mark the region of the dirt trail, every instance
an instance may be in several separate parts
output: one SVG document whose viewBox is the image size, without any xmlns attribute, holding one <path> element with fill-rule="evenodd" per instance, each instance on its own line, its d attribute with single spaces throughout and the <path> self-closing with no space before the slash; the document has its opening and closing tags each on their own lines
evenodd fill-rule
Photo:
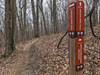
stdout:
<svg viewBox="0 0 100 75">
<path fill-rule="evenodd" d="M 69 61 L 68 56 L 69 58 L 68 51 L 68 42 L 67 35 L 63 40 L 60 46 L 62 48 L 58 49 L 56 48 L 59 40 L 63 34 L 61 33 L 59 34 L 55 34 L 47 36 L 39 37 L 41 38 L 25 42 L 25 44 L 20 43 L 20 44 L 17 45 L 17 49 L 15 53 L 13 53 L 13 55 L 15 54 L 15 56 L 11 58 L 12 60 L 7 59 L 9 60 L 8 64 L 4 65 L 0 65 L 0 75 L 68 75 L 69 65 Z M 86 63 L 84 64 L 85 66 L 84 71 L 84 75 L 100 75 L 100 40 L 95 39 L 91 34 L 90 31 L 89 33 L 85 38 L 85 50 L 84 48 L 85 55 L 85 59 Z M 100 27 L 96 27 L 95 30 L 99 30 L 100 28 Z M 95 32 L 100 36 L 100 32 L 98 31 Z"/>
<path fill-rule="evenodd" d="M 35 39 L 34 41 L 28 41 L 28 43 L 26 43 L 25 45 L 23 45 L 23 49 L 22 50 L 18 49 L 19 51 L 22 51 L 20 52 L 21 54 L 18 56 L 19 57 L 18 59 L 18 62 L 17 63 L 18 63 L 18 65 L 16 69 L 17 71 L 15 75 L 23 75 L 21 74 L 26 66 L 29 63 L 29 56 L 30 56 L 29 50 L 30 51 L 31 44 L 32 45 L 39 40 L 38 39 Z M 18 53 L 19 53 L 19 52 Z M 20 57 L 19 56 L 20 56 Z M 22 61 L 21 60 L 22 60 Z"/>
<path fill-rule="evenodd" d="M 0 64 L 0 75 L 23 75 L 21 73 L 25 65 L 26 66 L 28 64 L 29 56 L 29 50 L 32 44 L 33 44 L 39 40 L 37 39 L 29 41 L 24 44 L 21 44 L 17 45 L 16 49 L 17 48 L 16 54 L 17 53 L 16 57 L 15 55 L 15 60 L 13 57 L 12 61 L 8 59 L 9 60 L 6 60 L 10 62 L 8 63 L 7 64 L 2 66 Z M 13 61 L 13 59 L 14 59 L 14 60 Z M 28 74 L 27 73 L 27 75 L 28 75 Z"/>
</svg>

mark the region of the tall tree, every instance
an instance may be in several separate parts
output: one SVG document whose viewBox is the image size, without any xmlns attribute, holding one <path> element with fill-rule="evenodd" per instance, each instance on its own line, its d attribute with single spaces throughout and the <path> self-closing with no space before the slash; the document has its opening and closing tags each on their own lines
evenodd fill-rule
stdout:
<svg viewBox="0 0 100 75">
<path fill-rule="evenodd" d="M 24 21 L 24 26 L 23 27 L 24 35 L 24 39 L 25 41 L 27 37 L 26 32 L 27 34 L 26 29 L 27 29 L 26 26 L 26 21 L 27 23 L 26 16 L 26 11 L 27 7 L 26 9 L 27 4 L 26 0 L 23 0 L 23 7 L 24 5 L 23 11 L 24 15 L 23 13 L 24 17 L 23 15 L 24 19 L 23 17 Z"/>
<path fill-rule="evenodd" d="M 36 0 L 36 10 L 35 8 L 35 4 L 34 0 L 31 0 L 32 12 L 33 18 L 34 30 L 34 35 L 35 37 L 39 37 L 39 13 L 38 4 L 39 0 Z"/>
<path fill-rule="evenodd" d="M 54 29 L 54 33 L 58 32 L 57 23 L 57 9 L 56 0 L 53 0 L 53 23 Z"/>
<path fill-rule="evenodd" d="M 3 55 L 7 56 L 11 54 L 15 49 L 15 45 L 14 36 L 16 21 L 16 0 L 5 0 L 5 41 L 6 39 L 5 43 L 6 41 L 5 54 Z"/>
<path fill-rule="evenodd" d="M 36 34 L 35 37 L 39 37 L 39 0 L 36 0 L 36 14 L 37 18 L 35 19 L 37 19 L 36 26 L 36 32 L 35 30 Z"/>
<path fill-rule="evenodd" d="M 44 13 L 43 4 L 43 0 L 40 0 L 39 4 L 39 8 L 41 12 L 43 19 L 44 23 L 45 33 L 48 34 L 47 27 L 46 26 L 46 22 Z"/>
<path fill-rule="evenodd" d="M 23 30 L 24 26 L 23 19 L 23 15 L 22 11 L 23 7 L 21 7 L 25 5 L 23 4 L 22 0 L 18 0 L 19 5 L 17 9 L 17 16 L 19 24 L 19 39 L 20 41 L 24 41 L 23 37 L 24 39 L 24 28 Z"/>
</svg>

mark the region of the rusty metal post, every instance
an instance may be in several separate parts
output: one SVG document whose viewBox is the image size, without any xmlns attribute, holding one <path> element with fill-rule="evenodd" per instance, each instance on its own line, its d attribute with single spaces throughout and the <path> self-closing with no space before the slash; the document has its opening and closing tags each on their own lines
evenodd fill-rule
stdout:
<svg viewBox="0 0 100 75">
<path fill-rule="evenodd" d="M 84 36 L 83 38 L 84 34 L 84 4 L 82 0 L 69 0 L 68 5 L 68 28 L 69 42 L 69 60 L 70 58 L 69 62 L 70 66 L 69 67 L 69 75 L 83 75 L 83 70 L 84 66 L 83 62 L 84 64 L 84 52 L 83 54 L 84 48 Z"/>
<path fill-rule="evenodd" d="M 75 40 L 77 39 L 73 38 L 74 39 L 70 38 L 69 39 L 69 45 L 70 53 L 69 51 L 70 59 L 69 57 L 70 61 L 69 71 L 69 75 L 83 75 L 83 70 L 79 71 L 76 71 L 76 66 L 75 62 L 76 56 L 75 58 L 76 55 L 75 50 L 76 52 L 75 47 Z"/>
</svg>

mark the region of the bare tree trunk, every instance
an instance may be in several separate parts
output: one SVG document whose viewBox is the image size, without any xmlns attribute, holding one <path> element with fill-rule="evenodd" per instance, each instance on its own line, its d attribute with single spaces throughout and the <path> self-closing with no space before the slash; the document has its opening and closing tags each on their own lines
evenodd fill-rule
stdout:
<svg viewBox="0 0 100 75">
<path fill-rule="evenodd" d="M 57 33 L 58 32 L 57 23 L 57 12 L 56 5 L 57 7 L 56 2 L 56 0 L 53 0 L 53 23 L 54 29 L 54 33 Z"/>
<path fill-rule="evenodd" d="M 46 26 L 46 22 L 43 10 L 43 0 L 41 0 L 41 2 L 39 6 L 40 11 L 41 11 L 44 23 L 45 33 L 48 34 L 47 27 Z"/>
<path fill-rule="evenodd" d="M 100 24 L 100 6 L 98 6 L 98 24 Z"/>
<path fill-rule="evenodd" d="M 37 21 L 36 24 L 36 28 L 34 29 L 36 29 L 35 33 L 36 31 L 35 37 L 39 37 L 39 0 L 36 0 L 36 15 L 37 19 L 36 17 Z"/>
<path fill-rule="evenodd" d="M 39 15 L 38 12 L 39 14 L 38 9 L 38 0 L 36 0 L 36 8 L 37 8 L 35 12 L 35 5 L 34 0 L 31 0 L 32 12 L 33 18 L 34 30 L 34 35 L 35 37 L 39 37 L 39 20 L 38 19 Z"/>
<path fill-rule="evenodd" d="M 14 36 L 16 21 L 16 15 L 15 11 L 16 5 L 16 0 L 5 0 L 5 39 L 6 41 L 5 54 L 3 55 L 8 56 L 15 50 L 15 45 Z"/>
<path fill-rule="evenodd" d="M 23 28 L 24 24 L 23 26 L 23 19 L 22 10 L 21 3 L 22 5 L 22 0 L 18 0 L 19 2 L 19 15 L 17 12 L 17 15 L 19 23 L 19 27 L 20 31 L 19 31 L 20 33 L 19 37 L 20 35 L 20 41 L 23 41 L 24 39 L 23 40 L 24 36 L 24 32 Z"/>
<path fill-rule="evenodd" d="M 52 33 L 54 31 L 53 26 L 53 0 L 49 0 L 49 4 L 47 1 L 48 6 L 50 10 L 50 26 L 51 24 L 50 33 Z"/>
<path fill-rule="evenodd" d="M 97 23 L 97 9 L 95 9 L 93 13 L 93 17 L 92 18 L 94 27 Z"/>
<path fill-rule="evenodd" d="M 24 33 L 24 40 L 23 41 L 27 39 L 27 37 L 26 32 L 27 34 L 26 28 L 27 30 L 26 24 L 27 20 L 26 22 L 26 7 L 27 3 L 26 0 L 23 0 L 24 5 L 23 3 L 24 7 L 23 11 L 24 15 L 24 29 L 23 27 Z"/>
</svg>

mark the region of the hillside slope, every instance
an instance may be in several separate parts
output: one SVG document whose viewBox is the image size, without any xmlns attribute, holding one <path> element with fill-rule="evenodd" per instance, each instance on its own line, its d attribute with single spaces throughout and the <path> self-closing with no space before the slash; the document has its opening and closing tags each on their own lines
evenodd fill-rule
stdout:
<svg viewBox="0 0 100 75">
<path fill-rule="evenodd" d="M 45 36 L 32 40 L 29 41 L 24 44 L 20 43 L 22 44 L 17 45 L 17 51 L 8 59 L 4 62 L 0 64 L 0 75 L 68 75 L 68 71 L 69 67 L 68 62 L 69 61 L 68 56 L 68 40 L 67 35 L 64 39 L 60 46 L 62 48 L 58 49 L 56 48 L 59 41 L 59 40 L 63 34 L 64 33 L 61 33 L 57 34 L 53 34 L 49 36 Z M 91 34 L 89 29 L 88 35 L 86 36 L 85 37 L 85 64 L 84 75 L 100 75 L 100 40 L 95 39 Z M 100 37 L 100 30 L 99 32 L 100 26 L 96 26 L 98 27 L 95 27 L 96 35 L 97 33 Z"/>
</svg>

